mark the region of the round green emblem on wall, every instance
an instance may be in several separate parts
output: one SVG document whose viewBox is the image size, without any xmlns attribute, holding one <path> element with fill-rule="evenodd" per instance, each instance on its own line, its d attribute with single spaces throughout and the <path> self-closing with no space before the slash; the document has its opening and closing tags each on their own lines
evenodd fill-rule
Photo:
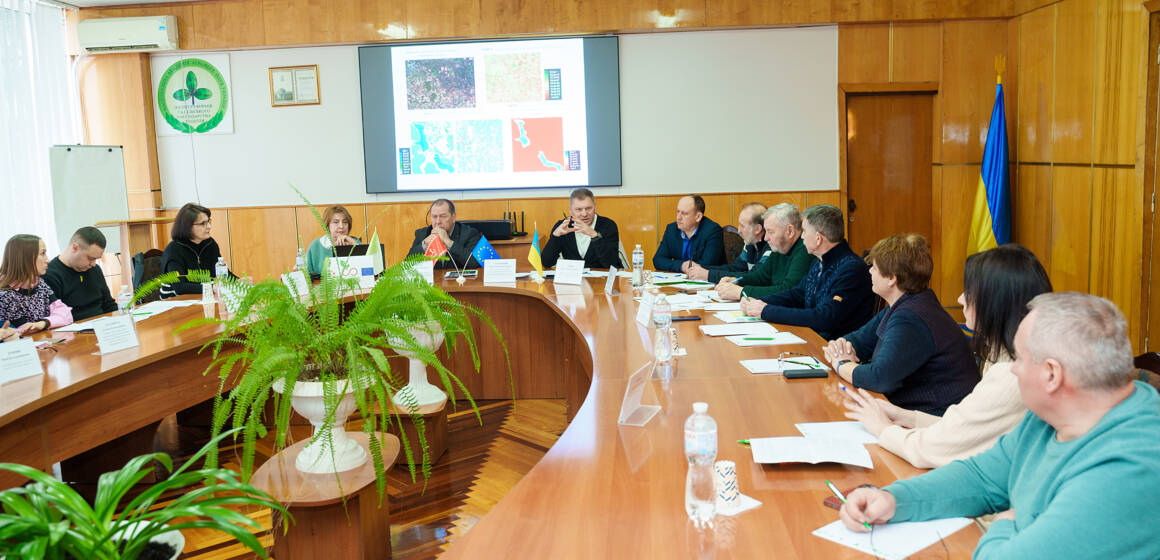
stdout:
<svg viewBox="0 0 1160 560">
<path fill-rule="evenodd" d="M 160 113 L 171 127 L 180 132 L 199 133 L 208 132 L 220 124 L 228 109 L 229 95 L 224 78 L 215 66 L 204 60 L 196 58 L 181 59 L 168 67 L 160 79 L 157 92 L 157 103 Z"/>
</svg>

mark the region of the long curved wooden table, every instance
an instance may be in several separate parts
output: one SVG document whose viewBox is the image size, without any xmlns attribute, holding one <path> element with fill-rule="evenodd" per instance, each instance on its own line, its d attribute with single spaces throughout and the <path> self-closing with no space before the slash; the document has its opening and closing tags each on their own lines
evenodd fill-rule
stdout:
<svg viewBox="0 0 1160 560">
<path fill-rule="evenodd" d="M 506 342 L 511 368 L 489 327 L 477 325 L 482 371 L 472 374 L 470 358 L 462 346 L 447 357 L 475 398 L 564 398 L 568 404 L 569 427 L 544 457 L 490 512 L 446 551 L 445 558 L 753 558 L 860 558 L 862 554 L 811 535 L 811 531 L 836 519 L 836 511 L 821 505 L 829 493 L 823 482 L 827 478 L 843 489 L 865 483 L 882 485 L 921 473 L 893 454 L 869 445 L 875 469 L 836 465 L 758 465 L 735 439 L 797 435 L 794 423 L 845 420 L 835 378 L 788 381 L 780 376 L 750 374 L 738 363 L 741 359 L 775 357 L 784 349 L 821 356 L 821 339 L 809 329 L 786 327 L 808 341 L 800 346 L 740 348 L 722 339 L 702 336 L 697 325 L 717 323 L 716 319 L 675 323 L 680 343 L 689 354 L 674 361 L 668 378 L 649 381 L 662 409 L 644 428 L 620 427 L 617 419 L 628 376 L 651 361 L 651 332 L 634 322 L 636 307 L 628 281 L 620 280 L 617 294 L 603 293 L 604 279 L 586 279 L 581 287 L 521 282 L 507 286 L 485 286 L 477 279 L 462 286 L 442 280 L 443 289 L 489 314 Z M 141 347 L 103 356 L 95 355 L 95 336 L 84 333 L 42 354 L 48 374 L 10 383 L 0 388 L 0 460 L 46 468 L 211 397 L 219 388 L 218 378 L 202 376 L 209 358 L 196 350 L 217 332 L 207 325 L 174 335 L 173 329 L 205 313 L 201 305 L 177 309 L 137 324 Z M 683 425 L 694 401 L 706 401 L 718 425 L 718 458 L 736 462 L 741 492 L 764 503 L 761 507 L 730 518 L 718 516 L 715 532 L 693 531 L 684 511 Z M 944 540 L 952 558 L 968 558 L 981 533 L 973 524 Z M 0 489 L 23 482 L 0 474 Z M 930 549 L 942 557 L 942 544 Z"/>
</svg>

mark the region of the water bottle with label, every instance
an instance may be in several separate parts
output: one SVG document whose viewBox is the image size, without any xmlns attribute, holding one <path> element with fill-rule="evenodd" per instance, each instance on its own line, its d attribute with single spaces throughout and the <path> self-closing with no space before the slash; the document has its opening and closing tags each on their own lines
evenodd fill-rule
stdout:
<svg viewBox="0 0 1160 560">
<path fill-rule="evenodd" d="M 298 248 L 296 257 L 295 262 L 294 271 L 305 271 L 305 256 L 302 248 Z"/>
<path fill-rule="evenodd" d="M 219 256 L 215 265 L 215 278 L 219 280 L 223 279 L 228 276 L 228 267 L 224 258 Z"/>
<path fill-rule="evenodd" d="M 640 244 L 637 243 L 632 253 L 632 283 L 633 287 L 641 285 L 641 273 L 644 267 L 644 253 Z"/>
<path fill-rule="evenodd" d="M 654 355 L 657 361 L 662 363 L 666 362 L 672 358 L 672 344 L 670 336 L 671 316 L 671 306 L 663 294 L 658 294 L 653 304 L 653 321 L 655 329 L 654 344 Z"/>
<path fill-rule="evenodd" d="M 715 511 L 715 478 L 713 470 L 717 451 L 717 425 L 714 419 L 707 414 L 708 403 L 696 401 L 693 405 L 694 413 L 686 420 L 684 428 L 684 444 L 688 465 L 685 504 L 687 514 L 697 526 L 711 526 Z"/>
<path fill-rule="evenodd" d="M 133 295 L 128 285 L 121 285 L 120 290 L 116 298 L 116 302 L 118 310 L 118 314 L 128 314 Z"/>
</svg>

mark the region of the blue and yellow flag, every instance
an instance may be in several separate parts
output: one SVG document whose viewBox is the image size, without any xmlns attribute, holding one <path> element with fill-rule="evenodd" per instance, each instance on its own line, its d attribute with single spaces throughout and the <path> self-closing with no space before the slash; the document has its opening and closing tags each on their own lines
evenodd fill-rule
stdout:
<svg viewBox="0 0 1160 560">
<path fill-rule="evenodd" d="M 485 237 L 481 235 L 479 240 L 472 252 L 472 255 L 478 263 L 482 264 L 486 260 L 502 258 Z"/>
<path fill-rule="evenodd" d="M 1008 162 L 1008 146 L 1002 86 L 1000 82 L 996 87 L 996 95 L 983 156 L 981 171 L 975 202 L 967 250 L 968 255 L 988 250 L 1011 241 L 1011 211 Z"/>
<path fill-rule="evenodd" d="M 543 278 L 543 270 L 540 249 L 538 245 L 538 226 L 534 226 L 534 230 L 533 237 L 529 251 L 528 258 L 529 263 L 535 268 L 540 278 Z"/>
</svg>

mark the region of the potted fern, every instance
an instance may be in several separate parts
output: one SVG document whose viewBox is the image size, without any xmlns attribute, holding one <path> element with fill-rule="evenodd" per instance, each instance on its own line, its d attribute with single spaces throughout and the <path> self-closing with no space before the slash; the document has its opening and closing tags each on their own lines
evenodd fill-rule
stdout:
<svg viewBox="0 0 1160 560">
<path fill-rule="evenodd" d="M 103 560 L 172 559 L 180 555 L 184 540 L 179 531 L 186 529 L 213 529 L 227 533 L 262 558 L 268 557 L 264 548 L 250 531 L 261 529 L 257 522 L 237 510 L 238 506 L 266 507 L 290 518 L 285 508 L 265 493 L 239 480 L 238 473 L 225 469 L 207 467 L 187 471 L 232 431 L 218 435 L 175 472 L 170 457 L 164 453 L 147 454 L 132 459 L 120 470 L 101 475 L 94 504 L 90 505 L 70 486 L 39 470 L 24 465 L 0 463 L 0 468 L 32 479 L 30 484 L 0 492 L 0 558 L 44 558 L 52 560 L 83 559 Z M 130 489 L 154 470 L 154 460 L 173 473 L 122 505 Z M 202 484 L 164 505 L 157 506 L 162 495 Z"/>
</svg>

